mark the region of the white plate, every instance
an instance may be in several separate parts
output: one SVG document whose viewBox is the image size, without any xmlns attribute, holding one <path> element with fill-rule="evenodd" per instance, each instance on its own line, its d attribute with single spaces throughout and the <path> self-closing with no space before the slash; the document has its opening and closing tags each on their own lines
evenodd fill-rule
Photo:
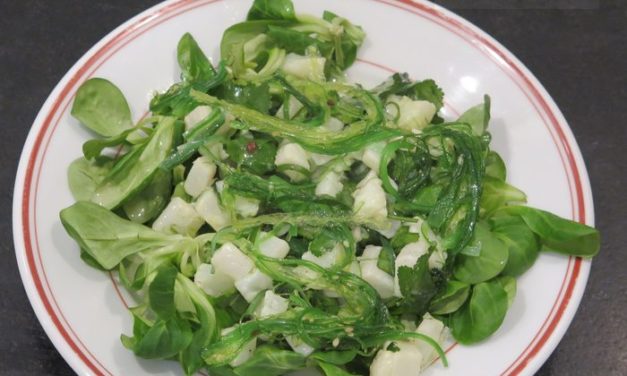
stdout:
<svg viewBox="0 0 627 376">
<path fill-rule="evenodd" d="M 166 89 L 179 75 L 175 55 L 177 41 L 184 32 L 190 31 L 209 55 L 217 62 L 219 41 L 225 27 L 244 19 L 251 0 L 180 0 L 166 2 L 146 11 L 117 28 L 84 55 L 59 83 L 44 105 L 34 123 L 23 150 L 15 186 L 13 217 L 15 246 L 22 279 L 33 307 L 46 332 L 65 359 L 80 374 L 128 375 L 157 374 L 181 374 L 177 363 L 165 361 L 147 361 L 136 358 L 120 344 L 119 334 L 131 332 L 131 317 L 124 308 L 129 300 L 118 288 L 112 276 L 90 268 L 80 260 L 77 246 L 65 233 L 58 218 L 59 211 L 73 202 L 66 181 L 66 168 L 81 152 L 81 144 L 90 136 L 69 114 L 69 105 L 78 86 L 91 76 L 105 77 L 117 84 L 126 95 L 136 119 L 145 113 L 152 91 Z M 510 182 L 524 190 L 529 196 L 529 204 L 593 225 L 593 206 L 587 173 L 579 149 L 565 120 L 556 105 L 537 80 L 511 53 L 481 30 L 443 8 L 424 2 L 381 0 L 303 1 L 295 3 L 298 12 L 319 15 L 325 8 L 346 16 L 366 30 L 368 37 L 351 74 L 355 79 L 375 83 L 394 71 L 407 71 L 415 78 L 434 78 L 445 90 L 447 102 L 445 114 L 451 116 L 481 101 L 485 92 L 493 98 L 493 119 L 490 130 L 494 137 L 493 146 L 506 159 Z M 561 339 L 574 315 L 586 285 L 590 262 L 544 253 L 533 268 L 520 279 L 517 297 L 501 329 L 486 342 L 470 347 L 454 346 L 448 350 L 449 369 L 436 364 L 427 374 L 468 375 L 531 375 L 540 367 Z"/>
</svg>

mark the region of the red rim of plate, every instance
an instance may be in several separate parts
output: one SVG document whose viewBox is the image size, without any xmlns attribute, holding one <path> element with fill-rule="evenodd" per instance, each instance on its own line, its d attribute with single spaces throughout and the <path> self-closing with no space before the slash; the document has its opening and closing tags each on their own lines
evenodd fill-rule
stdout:
<svg viewBox="0 0 627 376">
<path fill-rule="evenodd" d="M 14 207 L 14 218 L 19 210 L 22 228 L 16 225 L 13 230 L 17 249 L 21 248 L 17 236 L 21 232 L 27 264 L 20 269 L 25 284 L 34 284 L 36 294 L 27 290 L 34 309 L 41 304 L 48 317 L 35 309 L 40 320 L 49 319 L 55 328 L 44 326 L 49 336 L 65 342 L 90 372 L 98 375 L 111 374 L 86 347 L 80 340 L 63 315 L 48 283 L 40 253 L 36 223 L 36 201 L 39 178 L 48 143 L 69 103 L 75 88 L 120 49 L 142 34 L 159 24 L 180 14 L 205 5 L 224 0 L 179 0 L 158 5 L 123 25 L 105 38 L 97 50 L 88 52 L 91 56 L 71 70 L 72 76 L 64 78 L 66 82 L 48 112 L 39 114 L 35 124 L 42 123 L 37 129 L 33 128 L 29 140 L 34 138 L 33 146 L 30 151 L 25 148 L 20 161 L 20 172 L 24 174 L 23 187 L 18 176 L 15 189 L 15 202 L 23 205 Z M 414 14 L 437 24 L 460 37 L 486 55 L 518 85 L 543 120 L 557 148 L 566 173 L 570 192 L 573 218 L 585 224 L 586 219 L 586 203 L 582 183 L 582 174 L 578 166 L 572 147 L 556 114 L 547 102 L 537 84 L 508 51 L 496 43 L 483 32 L 444 9 L 430 4 L 413 2 L 409 0 L 373 0 Z M 555 330 L 571 300 L 582 266 L 581 258 L 570 257 L 562 284 L 555 302 L 546 319 L 528 346 L 502 374 L 519 375 L 546 344 Z M 68 353 L 62 352 L 63 356 L 76 368 L 76 363 L 68 359 Z M 28 161 L 24 172 L 22 167 Z M 43 145 L 43 153 L 39 153 Z M 584 283 L 587 275 L 583 275 Z"/>
</svg>

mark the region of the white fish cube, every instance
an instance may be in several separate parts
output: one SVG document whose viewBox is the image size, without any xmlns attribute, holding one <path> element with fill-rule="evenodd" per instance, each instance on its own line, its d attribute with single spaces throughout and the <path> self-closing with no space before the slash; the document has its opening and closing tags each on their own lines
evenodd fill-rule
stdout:
<svg viewBox="0 0 627 376">
<path fill-rule="evenodd" d="M 224 180 L 217 180 L 215 184 L 215 188 L 218 193 L 218 194 L 222 194 L 222 193 L 224 189 L 224 184 L 225 186 Z"/>
<path fill-rule="evenodd" d="M 436 248 L 430 255 L 428 260 L 428 264 L 430 269 L 440 269 L 445 265 L 447 258 L 447 253 L 443 250 L 439 248 Z"/>
<path fill-rule="evenodd" d="M 288 300 L 276 294 L 273 291 L 269 290 L 265 292 L 264 297 L 261 303 L 257 309 L 256 308 L 255 315 L 259 318 L 263 318 L 282 313 L 287 311 L 289 304 Z"/>
<path fill-rule="evenodd" d="M 358 242 L 365 238 L 365 233 L 363 229 L 359 226 L 356 226 L 351 229 L 353 237 L 356 242 Z"/>
<path fill-rule="evenodd" d="M 325 174 L 321 180 L 317 185 L 315 189 L 315 196 L 321 196 L 328 195 L 326 196 L 336 197 L 338 193 L 342 192 L 343 186 L 340 174 L 334 171 L 330 171 Z"/>
<path fill-rule="evenodd" d="M 196 213 L 193 206 L 179 197 L 174 197 L 153 223 L 152 228 L 156 231 L 167 233 L 174 233 L 183 234 L 191 236 L 195 235 L 199 228 L 202 226 L 203 222 L 202 218 Z"/>
<path fill-rule="evenodd" d="M 189 195 L 195 198 L 197 197 L 213 183 L 217 167 L 208 157 L 201 156 L 194 161 L 184 183 L 184 189 Z"/>
<path fill-rule="evenodd" d="M 342 256 L 342 254 L 344 251 L 344 247 L 340 244 L 336 244 L 332 249 L 324 253 L 320 256 L 315 256 L 312 252 L 308 251 L 302 254 L 302 260 L 306 260 L 316 264 L 324 268 L 329 268 L 337 263 Z"/>
<path fill-rule="evenodd" d="M 400 113 L 398 120 L 398 126 L 407 130 L 418 133 L 430 123 L 436 112 L 436 108 L 434 104 L 428 101 L 420 100 L 413 100 L 405 96 L 402 97 L 394 96 L 389 99 L 398 105 Z"/>
<path fill-rule="evenodd" d="M 361 276 L 361 269 L 360 265 L 358 261 L 353 261 L 345 267 L 344 270 L 350 273 L 354 274 L 358 276 Z"/>
<path fill-rule="evenodd" d="M 416 331 L 417 327 L 415 322 L 412 318 L 411 320 L 411 316 L 407 316 L 407 318 L 403 319 L 400 320 L 405 330 L 406 331 L 411 332 Z"/>
<path fill-rule="evenodd" d="M 382 182 L 373 171 L 370 171 L 366 177 L 357 185 L 357 187 L 353 193 L 354 200 L 353 209 L 353 213 L 357 218 L 370 220 L 371 222 L 385 223 L 388 214 L 387 209 L 386 195 L 382 187 Z"/>
<path fill-rule="evenodd" d="M 427 313 L 423 318 L 423 320 L 415 331 L 418 333 L 423 334 L 431 338 L 437 343 L 441 343 L 444 331 L 444 324 Z M 417 340 L 416 344 L 423 356 L 423 367 L 428 366 L 431 361 L 435 358 L 436 354 L 435 349 L 426 342 Z"/>
<path fill-rule="evenodd" d="M 382 140 L 381 142 L 377 142 L 369 145 L 365 147 L 362 157 L 362 162 L 372 170 L 378 174 L 380 165 L 381 155 L 382 157 L 382 152 L 386 145 Z"/>
<path fill-rule="evenodd" d="M 394 278 L 389 274 L 378 268 L 377 264 L 382 247 L 379 246 L 367 245 L 360 259 L 361 278 L 370 284 L 379 294 L 381 298 L 386 299 L 394 296 Z"/>
<path fill-rule="evenodd" d="M 336 132 L 342 131 L 344 127 L 344 123 L 340 120 L 334 117 L 330 117 L 327 121 L 327 122 L 322 126 L 329 131 Z"/>
<path fill-rule="evenodd" d="M 315 166 L 320 166 L 327 163 L 333 159 L 334 159 L 334 155 L 330 155 L 315 153 L 309 153 L 309 156 L 312 162 Z"/>
<path fill-rule="evenodd" d="M 202 263 L 198 268 L 194 276 L 194 281 L 208 296 L 217 297 L 228 294 L 234 291 L 234 280 L 229 276 L 223 273 L 215 272 L 212 265 Z"/>
<path fill-rule="evenodd" d="M 231 219 L 229 214 L 221 206 L 218 196 L 214 190 L 210 188 L 202 193 L 198 198 L 194 205 L 196 211 L 211 227 L 217 231 L 231 224 Z"/>
<path fill-rule="evenodd" d="M 213 265 L 215 272 L 226 274 L 234 280 L 237 281 L 245 277 L 254 269 L 254 264 L 252 260 L 231 243 L 225 243 L 215 252 L 211 260 L 211 264 Z"/>
<path fill-rule="evenodd" d="M 236 280 L 235 285 L 236 288 L 249 304 L 260 292 L 272 288 L 272 279 L 268 276 L 260 271 L 259 269 L 255 268 L 252 272 L 241 278 Z"/>
<path fill-rule="evenodd" d="M 418 234 L 422 237 L 427 237 L 428 241 L 435 244 L 435 249 L 429 257 L 428 263 L 430 269 L 441 269 L 444 265 L 448 256 L 446 252 L 442 247 L 441 240 L 431 229 L 424 221 L 424 220 L 420 218 L 417 222 L 410 225 L 409 228 L 409 232 Z"/>
<path fill-rule="evenodd" d="M 288 242 L 282 239 L 275 236 L 270 236 L 266 233 L 261 233 L 261 241 L 259 244 L 259 249 L 262 254 L 266 256 L 275 258 L 282 259 L 286 257 L 290 250 Z"/>
<path fill-rule="evenodd" d="M 289 165 L 299 166 L 308 171 L 311 169 L 308 160 L 308 154 L 298 143 L 285 143 L 278 148 L 274 163 L 278 166 Z M 289 170 L 285 172 L 292 181 L 300 181 L 305 178 L 301 172 Z"/>
<path fill-rule="evenodd" d="M 389 220 L 385 227 L 375 229 L 375 230 L 388 239 L 392 238 L 396 233 L 400 227 L 401 225 L 400 221 L 396 220 Z"/>
<path fill-rule="evenodd" d="M 421 372 L 422 354 L 414 343 L 402 341 L 394 342 L 399 349 L 395 352 L 386 350 L 387 345 L 377 353 L 370 367 L 370 376 L 390 376 L 394 375 L 413 376 L 419 376 Z"/>
<path fill-rule="evenodd" d="M 310 355 L 315 349 L 300 339 L 299 337 L 295 336 L 285 336 L 285 338 L 288 343 L 293 350 L 298 353 L 306 357 Z"/>
<path fill-rule="evenodd" d="M 256 199 L 240 196 L 236 196 L 234 204 L 236 212 L 243 217 L 252 217 L 256 216 L 259 209 L 260 201 Z"/>
</svg>

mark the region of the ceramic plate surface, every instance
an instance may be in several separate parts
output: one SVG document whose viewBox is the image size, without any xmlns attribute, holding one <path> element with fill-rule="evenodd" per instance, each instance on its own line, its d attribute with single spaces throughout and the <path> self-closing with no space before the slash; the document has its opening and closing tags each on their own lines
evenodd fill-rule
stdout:
<svg viewBox="0 0 627 376">
<path fill-rule="evenodd" d="M 73 203 L 66 179 L 66 171 L 71 161 L 81 155 L 81 145 L 91 135 L 68 114 L 73 97 L 80 84 L 92 76 L 104 77 L 117 84 L 126 95 L 136 120 L 145 113 L 152 93 L 169 87 L 179 76 L 175 53 L 178 40 L 184 32 L 190 31 L 215 63 L 219 57 L 219 41 L 225 28 L 244 19 L 251 0 L 179 0 L 166 2 L 144 12 L 116 29 L 96 45 L 66 74 L 45 103 L 33 125 L 23 150 L 16 181 L 13 213 L 15 249 L 24 285 L 34 309 L 46 332 L 62 355 L 78 374 L 105 375 L 182 374 L 176 362 L 140 360 L 123 347 L 119 339 L 120 333 L 132 333 L 132 319 L 125 307 L 133 302 L 116 283 L 115 276 L 92 269 L 81 261 L 77 245 L 65 234 L 57 213 Z M 593 203 L 587 174 L 580 152 L 569 127 L 556 105 L 537 80 L 513 55 L 481 30 L 448 11 L 425 2 L 383 0 L 295 1 L 296 12 L 320 15 L 325 8 L 346 17 L 366 30 L 367 38 L 356 63 L 349 71 L 350 78 L 369 84 L 377 83 L 395 71 L 406 71 L 415 79 L 432 78 L 445 90 L 446 98 L 445 117 L 452 118 L 470 106 L 481 102 L 484 92 L 492 97 L 492 123 L 493 147 L 502 155 L 508 167 L 508 180 L 528 194 L 529 205 L 593 225 Z M 484 343 L 468 347 L 450 343 L 447 348 L 450 367 L 434 364 L 425 375 L 533 375 L 559 342 L 573 317 L 585 288 L 590 266 L 590 261 L 543 253 L 534 267 L 519 279 L 518 293 L 501 329 Z"/>
</svg>

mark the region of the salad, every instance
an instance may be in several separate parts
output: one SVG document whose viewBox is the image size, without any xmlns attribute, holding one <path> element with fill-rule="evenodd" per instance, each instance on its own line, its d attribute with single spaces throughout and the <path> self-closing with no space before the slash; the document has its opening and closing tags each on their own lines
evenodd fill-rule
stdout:
<svg viewBox="0 0 627 376">
<path fill-rule="evenodd" d="M 600 249 L 599 233 L 593 228 L 526 205 L 526 194 L 507 183 L 505 162 L 490 147 L 490 97 L 453 120 L 441 117 L 444 93 L 433 79 L 416 80 L 398 72 L 371 89 L 349 81 L 345 76 L 366 36 L 362 28 L 327 10 L 320 18 L 295 13 L 291 0 L 254 1 L 245 21 L 229 27 L 222 36 L 219 64 L 213 65 L 190 34 L 182 35 L 176 50 L 182 80 L 151 99 L 148 114 L 134 124 L 126 98 L 112 82 L 99 78 L 88 79 L 77 91 L 71 114 L 98 136 L 83 145 L 83 156 L 68 166 L 69 187 L 77 202 L 59 213 L 66 231 L 80 246 L 80 258 L 97 269 L 116 271 L 120 282 L 134 295 L 137 305 L 129 310 L 134 320 L 133 332 L 121 335 L 122 344 L 141 358 L 177 360 L 188 376 L 204 369 L 212 375 L 280 375 L 312 367 L 326 375 L 417 375 L 436 360 L 447 363 L 442 344 L 449 337 L 462 344 L 480 343 L 498 330 L 516 294 L 516 278 L 531 267 L 541 251 L 592 258 Z"/>
</svg>

